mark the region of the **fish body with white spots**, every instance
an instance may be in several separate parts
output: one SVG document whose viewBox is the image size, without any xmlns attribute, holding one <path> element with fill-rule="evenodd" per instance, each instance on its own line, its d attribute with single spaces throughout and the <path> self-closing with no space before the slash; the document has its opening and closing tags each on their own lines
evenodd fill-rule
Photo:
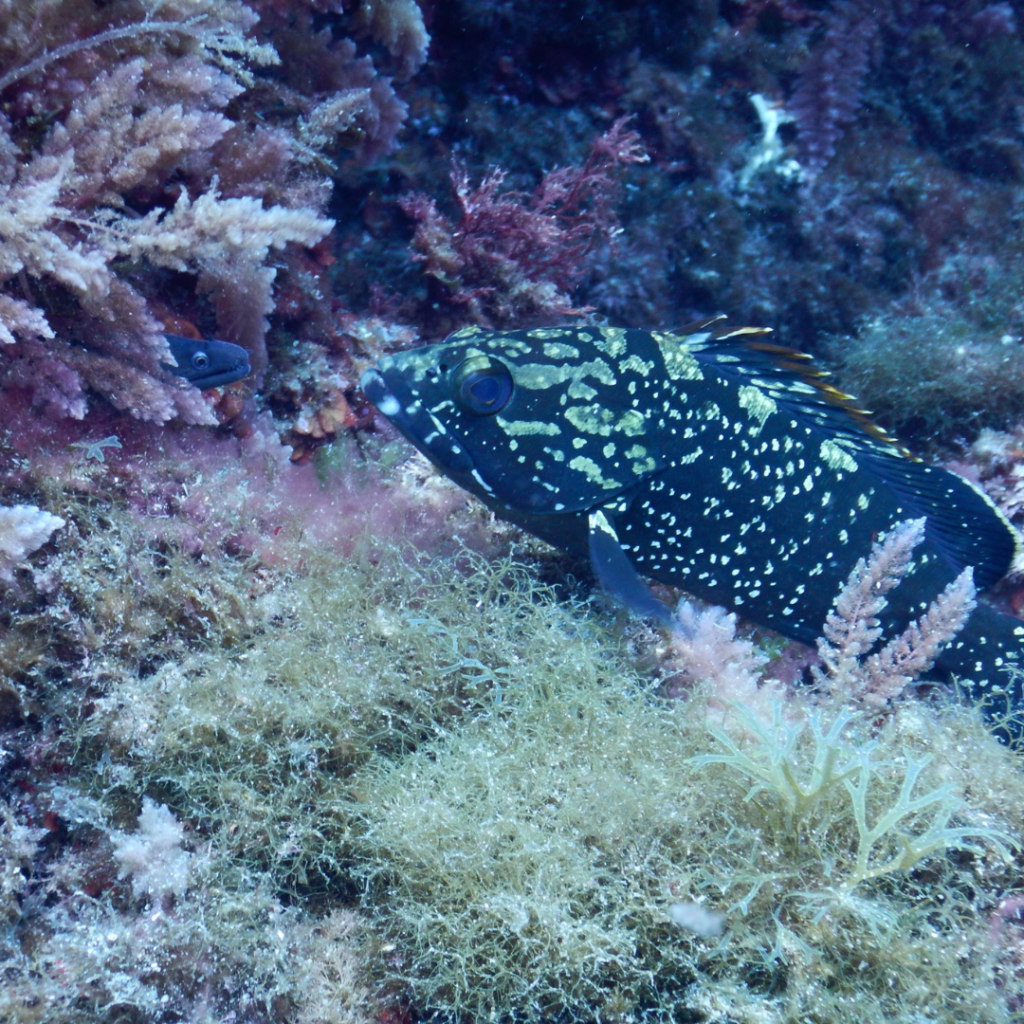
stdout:
<svg viewBox="0 0 1024 1024">
<path fill-rule="evenodd" d="M 880 536 L 908 519 L 925 518 L 925 534 L 908 577 L 891 593 L 883 624 L 890 635 L 918 617 L 965 567 L 972 566 L 979 591 L 1001 579 L 1016 553 L 1016 535 L 985 495 L 959 476 L 916 461 L 869 421 L 850 399 L 826 385 L 805 356 L 765 342 L 763 329 L 721 330 L 712 319 L 674 333 L 589 326 L 496 332 L 467 327 L 439 344 L 388 356 L 362 378 L 365 395 L 442 471 L 501 515 L 556 546 L 588 557 L 605 588 L 641 612 L 664 618 L 664 609 L 641 581 L 640 575 L 679 587 L 794 639 L 813 644 L 850 570 Z M 979 603 L 958 638 L 941 654 L 937 671 L 975 682 L 980 693 L 1015 684 L 1003 669 L 1024 652 L 1024 623 Z"/>
</svg>

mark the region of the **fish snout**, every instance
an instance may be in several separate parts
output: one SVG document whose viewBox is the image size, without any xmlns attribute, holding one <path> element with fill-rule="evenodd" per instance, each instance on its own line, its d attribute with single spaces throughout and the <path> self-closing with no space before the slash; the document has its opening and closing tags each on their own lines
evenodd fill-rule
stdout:
<svg viewBox="0 0 1024 1024">
<path fill-rule="evenodd" d="M 383 374 L 377 368 L 370 368 L 363 373 L 360 380 L 360 388 L 372 404 L 387 418 L 393 420 L 402 412 L 402 407 L 398 400 L 389 390 Z"/>
<path fill-rule="evenodd" d="M 473 460 L 460 442 L 433 413 L 426 409 L 418 397 L 410 395 L 407 400 L 393 390 L 383 372 L 375 367 L 364 372 L 359 384 L 367 398 L 401 433 L 439 468 L 465 487 L 472 489 L 464 480 L 465 475 L 473 473 Z M 398 390 L 404 391 L 403 381 L 399 375 Z"/>
</svg>

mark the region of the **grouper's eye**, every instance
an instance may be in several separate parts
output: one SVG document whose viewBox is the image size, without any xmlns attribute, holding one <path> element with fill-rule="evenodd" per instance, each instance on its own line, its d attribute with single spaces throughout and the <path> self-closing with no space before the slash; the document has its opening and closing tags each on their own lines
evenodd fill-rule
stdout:
<svg viewBox="0 0 1024 1024">
<path fill-rule="evenodd" d="M 199 370 L 206 370 L 209 366 L 210 360 L 208 354 L 201 351 L 196 351 L 191 358 L 191 363 L 193 368 Z"/>
<path fill-rule="evenodd" d="M 512 396 L 514 386 L 511 374 L 507 366 L 500 361 L 486 356 L 474 356 L 461 363 L 452 373 L 452 385 L 456 401 L 465 411 L 480 415 L 490 415 L 498 412 L 507 405 Z"/>
</svg>

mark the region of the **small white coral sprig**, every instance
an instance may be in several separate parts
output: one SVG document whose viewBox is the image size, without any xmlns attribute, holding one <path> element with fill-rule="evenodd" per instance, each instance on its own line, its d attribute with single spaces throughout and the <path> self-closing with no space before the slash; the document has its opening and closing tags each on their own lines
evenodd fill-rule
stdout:
<svg viewBox="0 0 1024 1024">
<path fill-rule="evenodd" d="M 11 579 L 13 568 L 24 561 L 26 557 L 44 545 L 55 531 L 65 526 L 65 520 L 34 506 L 19 505 L 10 507 L 0 507 L 0 579 Z"/>
<path fill-rule="evenodd" d="M 148 797 L 144 797 L 142 811 L 138 820 L 139 830 L 132 834 L 114 832 L 114 858 L 120 863 L 119 878 L 131 877 L 133 896 L 138 897 L 151 894 L 160 898 L 172 895 L 183 895 L 188 885 L 192 854 L 181 849 L 184 832 L 183 827 L 165 805 L 158 804 Z"/>
<path fill-rule="evenodd" d="M 706 687 L 709 711 L 716 719 L 725 707 L 740 703 L 766 719 L 771 719 L 771 703 L 783 697 L 783 687 L 775 681 L 762 679 L 762 674 L 768 658 L 751 640 L 736 635 L 737 616 L 717 606 L 702 608 L 683 598 L 677 607 L 676 618 L 667 651 L 665 696 L 678 697 L 698 686 Z"/>
<path fill-rule="evenodd" d="M 834 696 L 877 708 L 892 699 L 930 667 L 944 647 L 955 637 L 976 605 L 972 569 L 966 568 L 950 583 L 920 618 L 874 653 L 869 653 L 882 635 L 880 617 L 887 604 L 886 595 L 898 585 L 912 568 L 914 549 L 924 537 L 925 519 L 900 523 L 875 545 L 867 558 L 858 560 L 824 625 L 823 634 L 817 645 L 823 668 L 813 670 L 817 682 L 828 688 Z"/>
</svg>

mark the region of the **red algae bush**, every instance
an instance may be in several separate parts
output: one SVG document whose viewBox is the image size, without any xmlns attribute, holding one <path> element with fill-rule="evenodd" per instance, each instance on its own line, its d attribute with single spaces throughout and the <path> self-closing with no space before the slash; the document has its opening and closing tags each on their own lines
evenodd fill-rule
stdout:
<svg viewBox="0 0 1024 1024">
<path fill-rule="evenodd" d="M 453 222 L 440 213 L 434 201 L 416 192 L 401 198 L 402 209 L 417 223 L 412 246 L 426 273 L 439 285 L 436 298 L 456 308 L 450 326 L 468 322 L 488 327 L 521 326 L 592 310 L 574 308 L 570 293 L 586 272 L 586 258 L 594 248 L 610 244 L 619 232 L 613 202 L 620 188 L 613 174 L 621 167 L 649 162 L 638 134 L 627 128 L 628 117 L 619 119 L 592 143 L 588 157 L 580 167 L 566 167 L 546 174 L 532 195 L 501 189 L 506 175 L 500 168 L 492 170 L 476 189 L 471 187 L 466 169 L 455 163 L 450 174 L 460 216 Z"/>
</svg>

